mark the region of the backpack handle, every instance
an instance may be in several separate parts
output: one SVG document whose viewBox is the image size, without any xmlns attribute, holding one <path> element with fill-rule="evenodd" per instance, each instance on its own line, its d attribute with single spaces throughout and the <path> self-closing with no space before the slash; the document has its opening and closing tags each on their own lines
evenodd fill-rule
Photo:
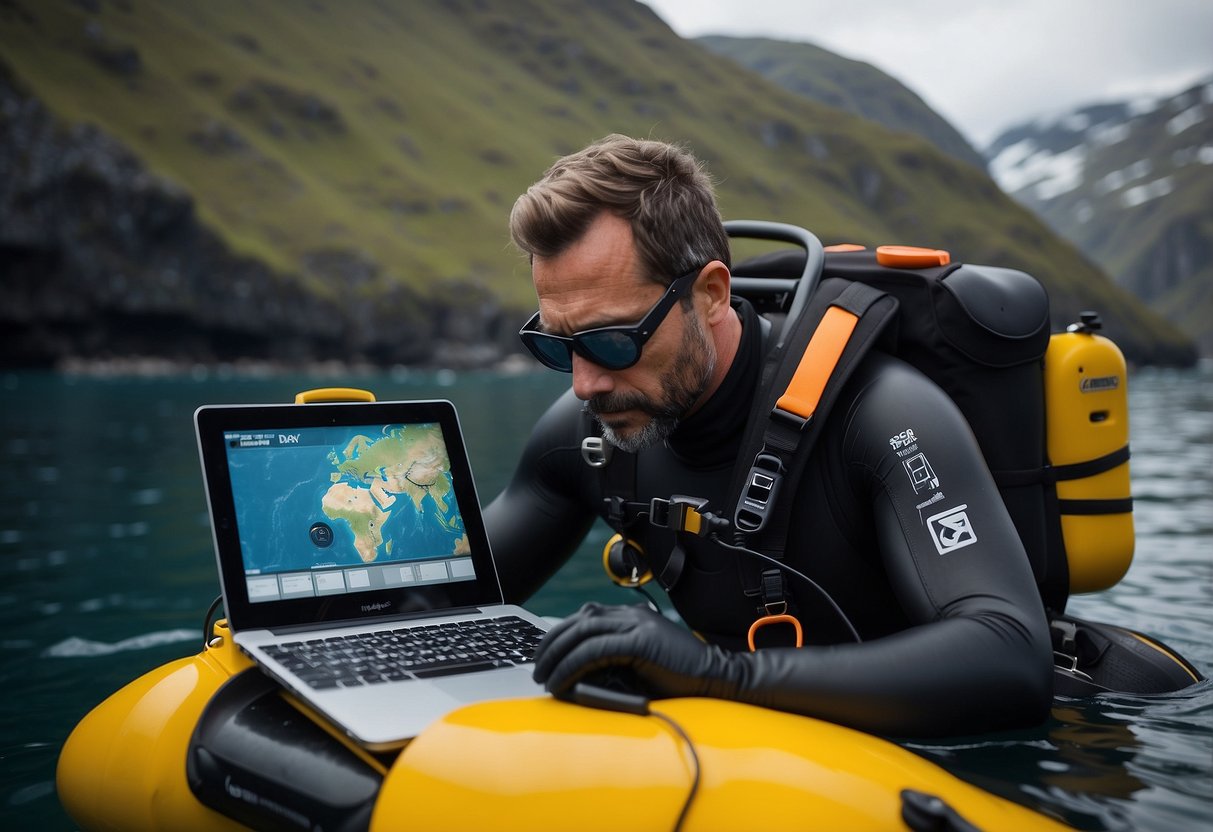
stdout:
<svg viewBox="0 0 1213 832">
<path fill-rule="evenodd" d="M 825 257 L 823 246 L 818 237 L 806 229 L 790 224 L 751 220 L 731 220 L 723 223 L 728 237 L 770 240 L 798 245 L 806 251 L 805 263 L 801 276 L 797 279 L 763 278 L 737 278 L 739 284 L 774 293 L 780 291 L 792 293 L 791 303 L 787 310 L 788 321 L 797 320 L 819 282 L 823 270 Z"/>
</svg>

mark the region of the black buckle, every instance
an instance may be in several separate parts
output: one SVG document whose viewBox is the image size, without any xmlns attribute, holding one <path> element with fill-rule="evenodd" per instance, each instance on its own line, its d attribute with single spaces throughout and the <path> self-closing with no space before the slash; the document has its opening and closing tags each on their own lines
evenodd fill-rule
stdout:
<svg viewBox="0 0 1213 832">
<path fill-rule="evenodd" d="M 762 611 L 769 615 L 787 613 L 787 604 L 782 571 L 777 568 L 765 569 L 761 574 L 761 587 Z"/>
<path fill-rule="evenodd" d="M 648 504 L 633 501 L 629 501 L 617 496 L 603 497 L 603 502 L 607 516 L 607 524 L 617 531 L 630 525 L 645 515 Z"/>
<path fill-rule="evenodd" d="M 771 410 L 772 421 L 782 421 L 786 422 L 786 427 L 790 427 L 797 431 L 802 431 L 809 425 L 813 418 L 813 413 L 807 417 L 803 417 L 790 411 L 785 410 L 777 406 Z"/>
<path fill-rule="evenodd" d="M 734 515 L 734 527 L 747 534 L 759 531 L 765 526 L 768 520 L 768 513 L 774 503 L 784 471 L 783 465 L 779 458 L 770 453 L 760 452 L 756 457 L 743 485 L 743 490 Z"/>
<path fill-rule="evenodd" d="M 1049 621 L 1050 628 L 1053 632 L 1053 652 L 1055 669 L 1088 682 L 1093 682 L 1092 676 L 1079 669 L 1077 637 L 1077 625 L 1069 621 L 1058 619 Z"/>
<path fill-rule="evenodd" d="M 708 499 L 679 495 L 675 495 L 668 499 L 654 498 L 650 501 L 649 520 L 652 525 L 673 530 L 677 532 L 686 532 L 700 536 L 706 536 L 711 528 L 703 520 L 701 512 L 709 503 Z"/>
</svg>

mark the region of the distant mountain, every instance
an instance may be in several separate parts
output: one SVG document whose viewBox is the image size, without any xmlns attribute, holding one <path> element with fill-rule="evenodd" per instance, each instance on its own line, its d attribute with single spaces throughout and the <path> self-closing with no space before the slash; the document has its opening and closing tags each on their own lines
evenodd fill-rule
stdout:
<svg viewBox="0 0 1213 832">
<path fill-rule="evenodd" d="M 726 218 L 778 219 L 812 228 L 825 242 L 905 242 L 951 249 L 958 258 L 1025 269 L 1049 286 L 1057 327 L 1095 306 L 1133 359 L 1177 364 L 1193 360 L 1192 345 L 998 188 L 984 171 L 946 155 L 925 140 L 792 93 L 674 33 L 648 7 L 633 0 L 318 0 L 306 3 L 249 3 L 238 0 L 2 0 L 0 9 L 0 150 L 0 319 L 7 341 L 0 363 L 54 363 L 72 356 L 164 355 L 205 362 L 239 357 L 478 365 L 517 347 L 515 331 L 535 303 L 528 266 L 510 247 L 505 223 L 513 200 L 556 158 L 612 131 L 684 142 L 709 164 Z"/>
<path fill-rule="evenodd" d="M 717 54 L 730 58 L 790 91 L 827 105 L 850 112 L 883 125 L 890 130 L 915 134 L 925 139 L 945 153 L 985 170 L 986 159 L 948 122 L 927 105 L 920 97 L 901 82 L 868 63 L 849 59 L 810 43 L 784 41 L 765 38 L 749 38 L 711 35 L 697 38 L 698 42 Z"/>
<path fill-rule="evenodd" d="M 992 173 L 1006 191 L 1032 209 L 1128 289 L 1195 338 L 1204 354 L 1213 356 L 1213 82 L 1213 78 L 1172 96 L 1146 102 L 1112 102 L 1083 107 L 1068 113 L 1015 126 L 1001 134 L 986 151 Z"/>
</svg>

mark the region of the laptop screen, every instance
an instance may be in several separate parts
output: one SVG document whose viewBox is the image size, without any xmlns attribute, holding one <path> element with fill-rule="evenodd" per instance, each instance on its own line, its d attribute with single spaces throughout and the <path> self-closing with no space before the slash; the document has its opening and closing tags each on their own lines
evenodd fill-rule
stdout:
<svg viewBox="0 0 1213 832">
<path fill-rule="evenodd" d="M 229 618 L 235 626 L 281 626 L 499 601 L 499 596 L 470 471 L 453 407 L 444 401 L 365 404 L 205 407 L 196 416 Z"/>
<path fill-rule="evenodd" d="M 280 428 L 230 431 L 224 437 L 249 601 L 255 603 L 294 597 L 354 592 L 403 584 L 472 580 L 475 576 L 466 531 L 452 480 L 448 450 L 439 423 Z"/>
</svg>

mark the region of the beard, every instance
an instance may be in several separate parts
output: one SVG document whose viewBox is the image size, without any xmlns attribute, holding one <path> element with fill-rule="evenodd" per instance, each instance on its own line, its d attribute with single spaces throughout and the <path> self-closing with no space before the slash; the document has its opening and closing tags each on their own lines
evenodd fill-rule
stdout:
<svg viewBox="0 0 1213 832">
<path fill-rule="evenodd" d="M 607 442 L 625 452 L 634 453 L 663 441 L 670 435 L 702 395 L 715 369 L 715 352 L 708 340 L 697 317 L 691 314 L 679 348 L 682 359 L 662 374 L 660 379 L 661 401 L 637 392 L 601 394 L 588 400 L 587 407 L 601 427 L 603 437 Z M 627 410 L 638 410 L 650 417 L 642 426 L 629 433 L 619 433 L 604 421 L 613 413 Z"/>
</svg>

